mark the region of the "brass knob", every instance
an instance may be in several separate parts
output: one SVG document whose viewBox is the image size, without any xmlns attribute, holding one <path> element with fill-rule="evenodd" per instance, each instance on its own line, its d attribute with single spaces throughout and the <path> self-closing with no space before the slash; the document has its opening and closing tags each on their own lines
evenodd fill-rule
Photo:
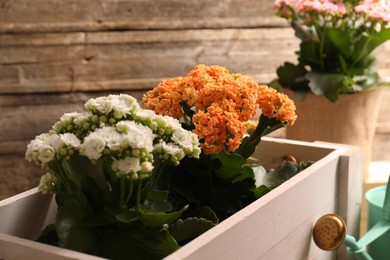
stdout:
<svg viewBox="0 0 390 260">
<path fill-rule="evenodd" d="M 346 226 L 344 221 L 339 215 L 335 214 L 327 214 L 318 219 L 314 226 L 313 231 L 313 239 L 315 243 L 319 248 L 323 250 L 330 251 L 334 250 L 341 246 L 346 236 Z"/>
<path fill-rule="evenodd" d="M 283 157 L 283 160 L 293 162 L 291 163 L 298 164 L 298 162 L 296 158 L 294 156 L 290 155 L 287 155 Z"/>
</svg>

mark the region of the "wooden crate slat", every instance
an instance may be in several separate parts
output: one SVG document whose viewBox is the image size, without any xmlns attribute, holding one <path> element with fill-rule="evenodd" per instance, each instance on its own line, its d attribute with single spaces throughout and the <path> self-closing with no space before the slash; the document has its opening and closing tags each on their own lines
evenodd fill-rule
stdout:
<svg viewBox="0 0 390 260">
<path fill-rule="evenodd" d="M 47 0 L 35 0 L 33 5 L 27 0 L 4 1 L 0 10 L 0 32 L 43 32 L 74 31 L 89 31 L 129 29 L 161 29 L 178 28 L 182 29 L 193 28 L 261 27 L 265 26 L 287 24 L 281 19 L 274 16 L 273 1 L 229 0 L 223 0 L 213 4 L 206 0 L 179 1 L 175 0 L 155 1 L 151 0 L 109 1 L 71 0 L 66 2 Z"/>
</svg>

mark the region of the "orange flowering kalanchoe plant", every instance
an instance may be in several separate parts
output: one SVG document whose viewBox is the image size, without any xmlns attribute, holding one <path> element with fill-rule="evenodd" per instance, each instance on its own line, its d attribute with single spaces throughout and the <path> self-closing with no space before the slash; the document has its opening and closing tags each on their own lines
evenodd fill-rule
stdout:
<svg viewBox="0 0 390 260">
<path fill-rule="evenodd" d="M 159 114 L 171 116 L 182 121 L 186 128 L 196 133 L 203 142 L 202 147 L 205 154 L 214 154 L 226 149 L 230 152 L 234 152 L 240 145 L 248 125 L 257 126 L 250 122 L 260 107 L 263 116 L 276 119 L 281 125 L 293 124 L 297 117 L 295 113 L 295 105 L 286 95 L 266 86 L 260 86 L 251 78 L 238 74 L 231 74 L 227 69 L 220 66 L 212 66 L 198 65 L 185 77 L 179 77 L 163 81 L 155 88 L 143 96 L 143 108 L 151 109 Z"/>
<path fill-rule="evenodd" d="M 277 181 L 270 185 L 256 185 L 256 180 L 252 165 L 248 161 L 263 136 L 281 127 L 294 124 L 297 117 L 294 103 L 285 95 L 272 88 L 262 85 L 258 85 L 252 78 L 239 74 L 230 73 L 226 68 L 219 66 L 207 66 L 202 64 L 196 66 L 188 75 L 165 80 L 144 95 L 142 104 L 143 108 L 154 110 L 158 114 L 174 117 L 180 121 L 185 129 L 189 130 L 198 135 L 201 145 L 202 151 L 199 159 L 184 158 L 179 166 L 168 170 L 166 188 L 170 189 L 170 196 L 175 197 L 177 202 L 176 209 L 186 204 L 191 204 L 188 212 L 197 211 L 201 208 L 210 208 L 216 215 L 219 221 L 229 216 L 281 183 Z M 298 165 L 287 162 L 274 171 L 275 176 L 286 171 L 290 177 L 303 169 L 304 165 Z M 261 112 L 259 120 L 253 120 L 258 112 Z"/>
</svg>

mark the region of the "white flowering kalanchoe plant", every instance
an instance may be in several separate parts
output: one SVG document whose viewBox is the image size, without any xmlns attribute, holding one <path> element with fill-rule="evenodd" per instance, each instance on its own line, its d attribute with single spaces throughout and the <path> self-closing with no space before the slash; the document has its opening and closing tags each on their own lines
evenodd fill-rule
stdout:
<svg viewBox="0 0 390 260">
<path fill-rule="evenodd" d="M 48 133 L 41 134 L 27 145 L 26 159 L 49 171 L 41 178 L 39 189 L 43 194 L 56 193 L 58 211 L 55 223 L 47 227 L 39 239 L 40 241 L 84 252 L 114 259 L 128 259 L 129 254 L 138 259 L 149 259 L 160 258 L 178 249 L 178 244 L 169 231 L 170 224 L 174 223 L 188 207 L 174 210 L 168 200 L 166 191 L 159 189 L 159 183 L 165 178 L 160 178 L 165 165 L 177 166 L 184 157 L 198 158 L 201 152 L 197 135 L 182 128 L 179 121 L 170 117 L 157 115 L 153 111 L 140 108 L 136 100 L 128 95 L 121 94 L 91 99 L 85 103 L 86 112 L 76 112 L 64 114 Z M 175 225 L 175 231 L 181 228 Z M 208 229 L 213 225 L 208 222 Z"/>
</svg>

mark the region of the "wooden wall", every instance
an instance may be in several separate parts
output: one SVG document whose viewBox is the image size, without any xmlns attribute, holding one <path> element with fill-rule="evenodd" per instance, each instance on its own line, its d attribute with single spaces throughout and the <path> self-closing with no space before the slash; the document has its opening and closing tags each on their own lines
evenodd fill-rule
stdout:
<svg viewBox="0 0 390 260">
<path fill-rule="evenodd" d="M 250 75 L 262 84 L 274 79 L 276 67 L 287 60 L 295 61 L 294 52 L 299 44 L 288 24 L 274 15 L 273 0 L 222 0 L 218 1 L 198 0 L 66 0 L 0 0 L 0 173 L 0 199 L 7 197 L 36 186 L 42 171 L 23 158 L 27 143 L 37 135 L 48 130 L 63 113 L 81 110 L 84 102 L 91 97 L 120 92 L 129 93 L 138 98 L 147 90 L 155 86 L 161 79 L 185 74 L 198 63 L 226 66 L 230 71 Z M 384 46 L 379 65 L 383 76 L 390 76 L 390 44 Z"/>
</svg>

